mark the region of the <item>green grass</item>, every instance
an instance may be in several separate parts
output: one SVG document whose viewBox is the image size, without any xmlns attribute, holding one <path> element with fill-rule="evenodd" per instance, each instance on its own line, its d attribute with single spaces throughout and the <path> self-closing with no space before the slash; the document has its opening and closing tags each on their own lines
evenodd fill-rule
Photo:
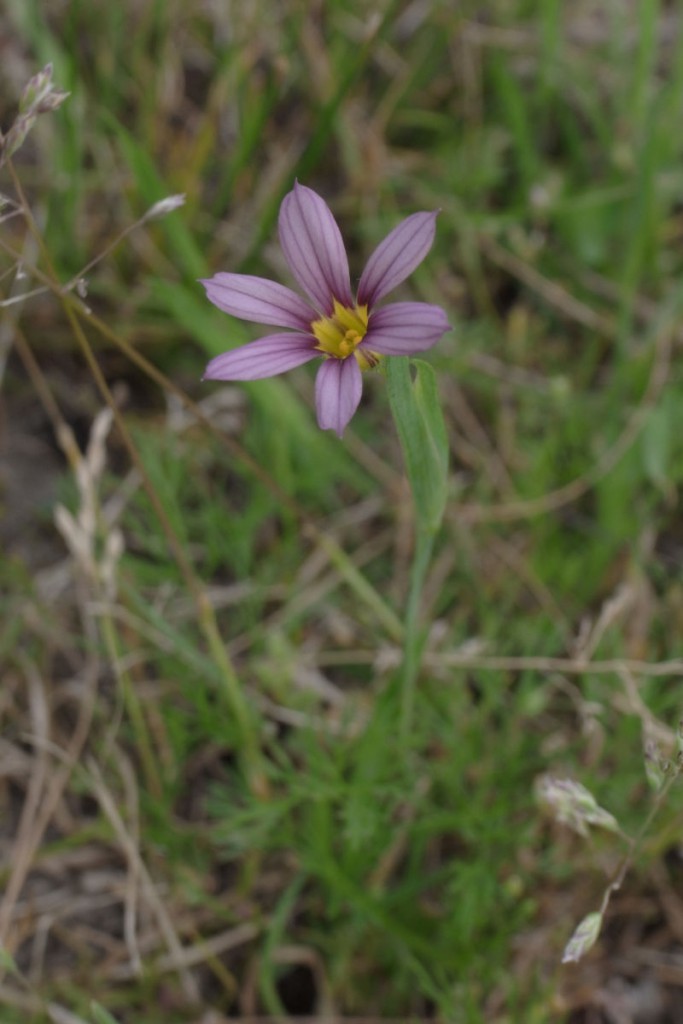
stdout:
<svg viewBox="0 0 683 1024">
<path fill-rule="evenodd" d="M 189 1024 L 212 1010 L 220 1020 L 233 1016 L 437 1019 L 467 1024 L 590 1020 L 592 992 L 624 970 L 623 934 L 675 950 L 661 895 L 679 884 L 680 787 L 672 787 L 634 855 L 622 892 L 613 895 L 602 937 L 584 963 L 562 969 L 561 954 L 580 918 L 597 907 L 627 848 L 621 837 L 597 833 L 585 841 L 548 819 L 535 799 L 536 781 L 544 773 L 580 780 L 634 837 L 654 805 L 644 768 L 644 739 L 671 758 L 682 705 L 679 667 L 658 675 L 656 666 L 681 656 L 681 539 L 678 491 L 683 480 L 683 381 L 677 359 L 680 324 L 683 35 L 663 22 L 680 16 L 649 0 L 605 12 L 602 5 L 500 0 L 479 4 L 258 3 L 238 9 L 154 2 L 54 7 L 9 0 L 0 22 L 15 58 L 0 84 L 0 125 L 8 129 L 23 82 L 48 59 L 71 96 L 58 112 L 43 117 L 13 161 L 46 247 L 26 250 L 27 269 L 67 282 L 160 198 L 184 191 L 184 208 L 136 230 L 88 273 L 88 307 L 71 322 L 57 294 L 26 302 L 4 383 L 10 433 L 1 469 L 8 552 L 0 564 L 1 724 L 0 934 L 15 963 L 0 984 L 2 1022 L 99 1024 L 106 1010 L 118 1024 Z M 316 428 L 309 367 L 275 380 L 223 387 L 199 383 L 207 359 L 259 333 L 209 306 L 196 279 L 224 268 L 287 280 L 275 235 L 279 202 L 296 177 L 324 195 L 341 223 L 356 278 L 373 246 L 408 212 L 440 208 L 436 245 L 402 295 L 444 305 L 455 328 L 432 353 L 451 446 L 450 498 L 422 598 L 426 642 L 409 736 L 401 726 L 401 632 L 411 564 L 412 516 L 383 378 L 367 380 L 364 402 L 343 442 Z M 78 340 L 79 324 L 115 397 L 139 464 L 115 427 L 107 438 L 107 467 L 92 481 L 96 515 L 89 569 L 72 556 L 52 521 L 56 500 L 77 514 L 83 497 L 54 440 L 61 419 L 84 449 L 103 398 Z M 52 451 L 54 486 L 23 521 L 15 481 L 38 441 Z M 30 230 L 18 217 L 0 224 L 0 299 L 5 297 Z M 106 575 L 107 539 L 117 527 L 124 541 L 112 591 Z M 180 421 L 178 393 L 153 379 L 152 366 L 203 410 Z M 6 167 L 0 191 L 18 198 Z"/>
</svg>

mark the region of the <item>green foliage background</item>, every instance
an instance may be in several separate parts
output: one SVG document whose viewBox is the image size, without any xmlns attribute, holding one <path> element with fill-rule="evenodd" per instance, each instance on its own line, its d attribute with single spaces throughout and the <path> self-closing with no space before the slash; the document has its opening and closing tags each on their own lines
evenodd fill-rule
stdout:
<svg viewBox="0 0 683 1024">
<path fill-rule="evenodd" d="M 682 541 L 677 491 L 683 476 L 683 385 L 678 354 L 682 303 L 683 36 L 678 8 L 646 0 L 612 4 L 550 0 L 228 3 L 6 1 L 0 31 L 8 58 L 0 71 L 2 127 L 10 125 L 24 81 L 48 60 L 70 100 L 41 121 L 12 162 L 46 246 L 32 249 L 22 216 L 0 223 L 2 284 L 13 277 L 18 252 L 50 282 L 67 283 L 165 195 L 186 193 L 183 209 L 137 228 L 86 273 L 90 314 L 51 293 L 0 311 L 20 339 L 3 383 L 9 444 L 37 433 L 53 451 L 52 489 L 9 536 L 2 564 L 0 651 L 8 666 L 1 729 L 31 767 L 4 783 L 3 880 L 10 888 L 32 780 L 47 800 L 39 753 L 69 767 L 3 939 L 18 967 L 0 986 L 3 1021 L 185 1022 L 253 1015 L 505 1021 L 589 1020 L 591 993 L 630 956 L 618 939 L 626 926 L 641 941 L 665 920 L 660 893 L 679 882 L 680 795 L 674 786 L 645 838 L 627 882 L 642 903 L 614 897 L 606 930 L 589 967 L 560 968 L 562 951 L 580 917 L 596 908 L 628 845 L 613 835 L 587 842 L 548 822 L 533 797 L 542 773 L 578 778 L 633 836 L 652 807 L 642 756 L 670 756 L 681 705 Z M 423 595 L 422 621 L 429 626 L 410 736 L 400 729 L 396 679 L 412 545 L 412 515 L 383 379 L 367 379 L 363 405 L 342 443 L 315 427 L 309 368 L 277 379 L 221 388 L 199 382 L 206 359 L 259 333 L 209 306 L 196 279 L 222 269 L 288 279 L 275 237 L 278 205 L 296 177 L 322 194 L 340 220 L 356 278 L 369 252 L 404 215 L 439 207 L 437 244 L 401 294 L 445 306 L 455 328 L 432 354 L 452 454 L 448 506 Z M 83 350 L 93 350 L 139 460 L 136 467 L 119 428 L 109 436 L 107 470 L 97 482 L 96 561 L 115 525 L 125 540 L 114 597 L 70 559 L 52 521 L 57 500 L 76 514 L 82 497 L 53 440 L 55 424 L 67 423 L 83 449 L 104 397 Z M 69 765 L 74 723 L 88 709 L 87 739 Z M 91 891 L 103 872 L 105 913 L 75 898 Z M 44 744 L 36 743 L 35 689 L 48 711 Z M 200 406 L 203 417 L 182 416 L 174 388 Z M 161 896 L 177 948 L 162 927 L 149 887 Z M 39 898 L 45 876 L 56 894 L 51 918 Z M 139 962 L 124 916 L 134 904 Z M 17 200 L 17 183 L 5 167 L 1 190 Z M 8 521 L 17 514 L 9 484 L 3 494 Z M 674 932 L 662 946 L 681 952 Z"/>
</svg>

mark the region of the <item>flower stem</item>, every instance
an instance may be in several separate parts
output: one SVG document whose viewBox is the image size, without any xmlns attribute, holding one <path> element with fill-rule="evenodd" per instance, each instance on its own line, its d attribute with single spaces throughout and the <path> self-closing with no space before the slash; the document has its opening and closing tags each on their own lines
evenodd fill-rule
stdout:
<svg viewBox="0 0 683 1024">
<path fill-rule="evenodd" d="M 420 610 L 423 587 L 431 556 L 433 546 L 434 534 L 417 528 L 416 535 L 416 543 L 410 575 L 410 583 L 406 607 L 404 627 L 403 658 L 401 680 L 401 735 L 406 740 L 412 727 L 415 699 L 415 688 L 420 665 L 423 637 L 420 628 Z"/>
</svg>

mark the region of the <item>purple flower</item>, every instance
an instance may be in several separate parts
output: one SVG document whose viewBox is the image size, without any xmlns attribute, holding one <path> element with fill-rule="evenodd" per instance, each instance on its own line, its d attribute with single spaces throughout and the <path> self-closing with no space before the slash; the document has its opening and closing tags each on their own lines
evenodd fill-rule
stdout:
<svg viewBox="0 0 683 1024">
<path fill-rule="evenodd" d="M 381 355 L 412 355 L 432 347 L 450 327 L 441 307 L 419 302 L 399 302 L 376 309 L 378 302 L 405 279 L 422 262 L 434 241 L 436 212 L 417 212 L 400 223 L 373 252 L 361 277 L 356 298 L 352 296 L 348 260 L 339 229 L 325 201 L 312 190 L 297 183 L 281 204 L 279 219 L 280 242 L 290 270 L 309 301 L 283 285 L 252 275 L 221 273 L 203 281 L 210 301 L 224 311 L 245 320 L 287 328 L 288 332 L 275 333 L 219 355 L 208 364 L 204 379 L 251 380 L 272 377 L 316 358 L 324 359 L 316 377 L 316 405 L 318 424 L 323 429 L 333 429 L 340 437 L 360 402 L 362 387 L 361 371 L 376 366 Z"/>
</svg>

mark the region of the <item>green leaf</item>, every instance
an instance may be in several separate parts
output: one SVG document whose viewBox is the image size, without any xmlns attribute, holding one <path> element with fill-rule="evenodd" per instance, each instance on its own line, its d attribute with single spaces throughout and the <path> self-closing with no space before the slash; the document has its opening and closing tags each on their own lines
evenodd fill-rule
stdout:
<svg viewBox="0 0 683 1024">
<path fill-rule="evenodd" d="M 641 446 L 643 462 L 645 471 L 651 482 L 663 491 L 667 490 L 670 484 L 670 471 L 672 440 L 672 416 L 668 403 L 664 402 L 651 412 L 642 434 Z"/>
<path fill-rule="evenodd" d="M 119 1024 L 114 1017 L 98 1003 L 94 1002 L 91 1005 L 91 1012 L 93 1016 L 93 1024 Z"/>
<path fill-rule="evenodd" d="M 4 946 L 0 946 L 0 971 L 5 971 L 14 974 L 17 972 L 17 965 L 12 955 Z"/>
<path fill-rule="evenodd" d="M 406 471 L 414 499 L 419 530 L 429 535 L 435 534 L 441 523 L 446 505 L 448 481 L 448 441 L 437 389 L 435 372 L 429 364 L 421 360 L 410 360 L 406 357 L 393 357 L 386 362 L 387 385 L 392 412 L 395 420 L 404 457 Z M 411 378 L 411 364 L 415 371 L 415 379 Z"/>
</svg>

